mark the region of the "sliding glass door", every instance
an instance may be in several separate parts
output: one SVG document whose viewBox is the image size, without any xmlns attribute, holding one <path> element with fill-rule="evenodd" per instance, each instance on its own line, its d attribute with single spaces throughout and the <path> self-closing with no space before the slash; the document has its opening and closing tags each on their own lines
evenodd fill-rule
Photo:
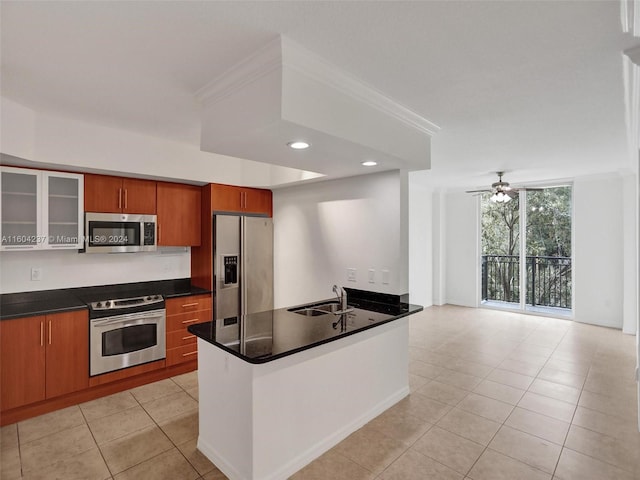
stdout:
<svg viewBox="0 0 640 480">
<path fill-rule="evenodd" d="M 513 193 L 510 201 L 503 203 L 495 203 L 490 200 L 490 195 L 483 195 L 481 202 L 481 224 L 482 228 L 481 243 L 482 260 L 481 299 L 483 305 L 487 306 L 526 310 L 565 316 L 570 315 L 572 306 L 572 264 L 571 225 L 572 213 L 571 200 L 572 194 L 570 185 Z"/>
</svg>

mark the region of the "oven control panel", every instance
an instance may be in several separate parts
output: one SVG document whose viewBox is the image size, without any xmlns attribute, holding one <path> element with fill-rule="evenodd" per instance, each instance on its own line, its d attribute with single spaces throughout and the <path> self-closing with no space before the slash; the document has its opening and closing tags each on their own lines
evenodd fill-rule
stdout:
<svg viewBox="0 0 640 480">
<path fill-rule="evenodd" d="M 160 295 L 147 295 L 149 296 L 144 296 L 120 299 L 110 299 L 101 301 L 93 302 L 90 305 L 92 310 L 96 311 L 107 310 L 120 310 L 129 309 L 132 307 L 137 307 L 164 303 L 164 298 Z"/>
</svg>

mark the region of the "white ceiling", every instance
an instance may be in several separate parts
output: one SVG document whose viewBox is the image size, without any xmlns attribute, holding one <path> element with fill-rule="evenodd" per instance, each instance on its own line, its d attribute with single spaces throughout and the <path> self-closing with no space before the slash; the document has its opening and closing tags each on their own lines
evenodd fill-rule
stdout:
<svg viewBox="0 0 640 480">
<path fill-rule="evenodd" d="M 432 139 L 431 170 L 424 179 L 439 185 L 467 187 L 482 186 L 495 180 L 492 171 L 507 170 L 506 180 L 516 183 L 622 170 L 630 167 L 624 120 L 622 51 L 638 44 L 638 39 L 622 33 L 618 1 L 488 2 L 483 1 L 367 2 L 325 1 L 259 2 L 182 1 L 130 2 L 25 2 L 1 1 L 2 95 L 33 109 L 200 146 L 200 107 L 194 93 L 281 33 L 442 128 Z"/>
</svg>

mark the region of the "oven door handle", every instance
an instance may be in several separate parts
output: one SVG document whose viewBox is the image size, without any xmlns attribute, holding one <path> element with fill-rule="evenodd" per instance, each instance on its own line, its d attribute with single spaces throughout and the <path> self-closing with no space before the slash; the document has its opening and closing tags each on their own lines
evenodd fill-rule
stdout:
<svg viewBox="0 0 640 480">
<path fill-rule="evenodd" d="M 91 325 L 95 327 L 105 326 L 110 325 L 121 323 L 125 323 L 132 322 L 139 320 L 148 319 L 156 317 L 165 317 L 165 310 L 156 310 L 154 311 L 143 312 L 130 314 L 120 315 L 112 317 L 108 317 L 100 319 L 94 319 L 90 320 Z"/>
</svg>

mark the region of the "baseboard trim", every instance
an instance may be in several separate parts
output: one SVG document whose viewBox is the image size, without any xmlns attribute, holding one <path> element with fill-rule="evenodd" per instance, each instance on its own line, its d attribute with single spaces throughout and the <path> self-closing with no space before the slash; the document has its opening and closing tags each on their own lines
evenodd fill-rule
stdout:
<svg viewBox="0 0 640 480">
<path fill-rule="evenodd" d="M 406 386 L 391 395 L 352 421 L 336 432 L 321 440 L 311 447 L 271 474 L 261 477 L 250 476 L 246 477 L 232 466 L 228 461 L 200 437 L 198 438 L 197 449 L 208 458 L 231 480 L 279 480 L 286 479 L 332 448 L 360 428 L 391 407 L 409 395 L 410 389 Z"/>
</svg>

